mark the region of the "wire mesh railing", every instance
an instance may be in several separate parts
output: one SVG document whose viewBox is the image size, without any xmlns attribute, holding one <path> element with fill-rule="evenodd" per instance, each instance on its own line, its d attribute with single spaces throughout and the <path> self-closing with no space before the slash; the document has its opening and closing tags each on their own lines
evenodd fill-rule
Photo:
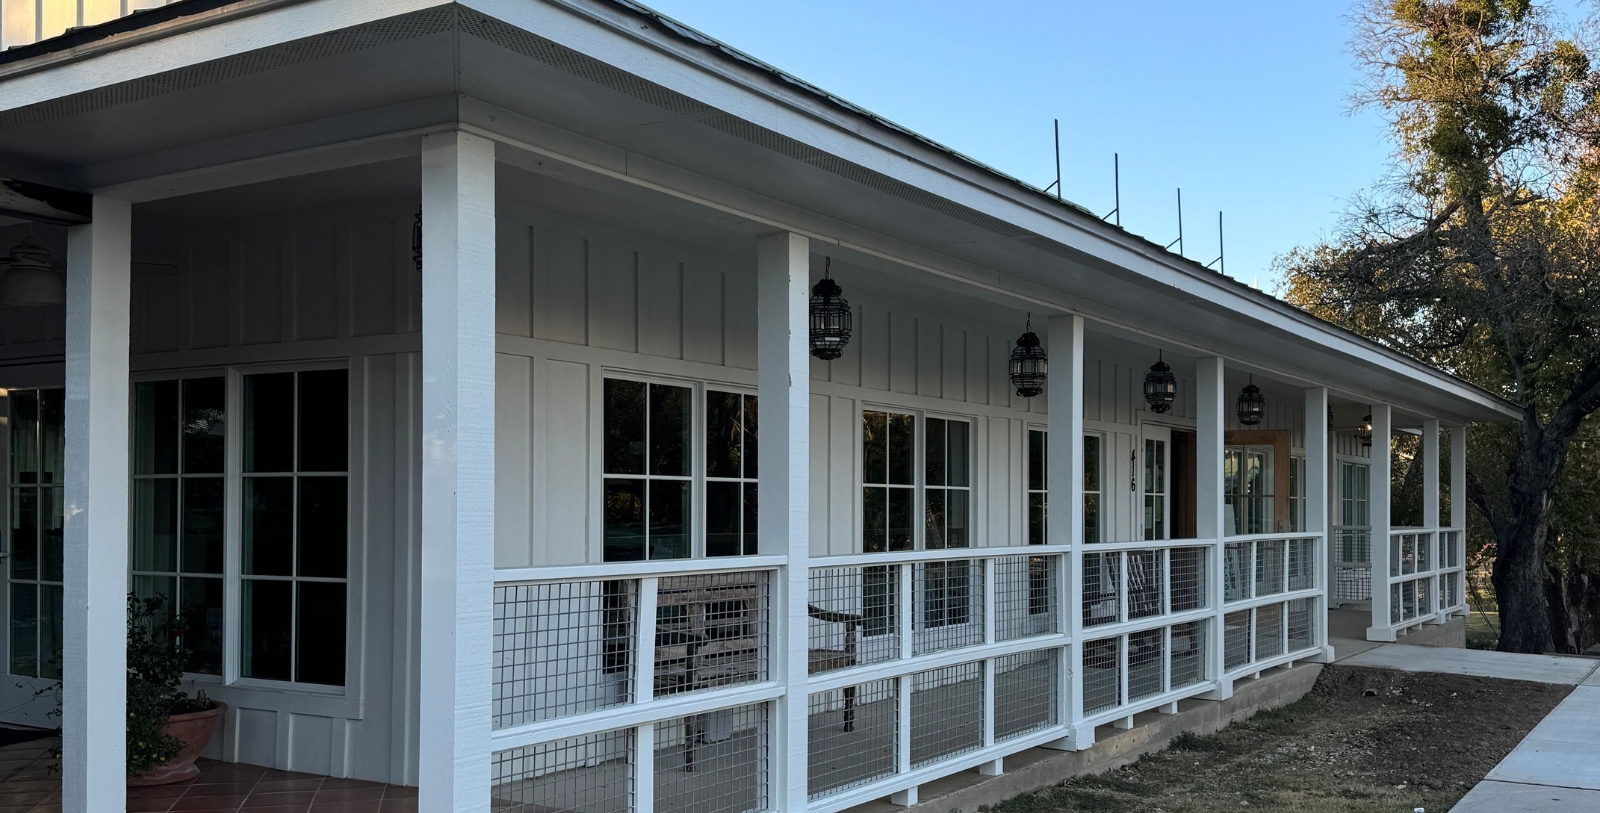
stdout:
<svg viewBox="0 0 1600 813">
<path fill-rule="evenodd" d="M 1458 529 L 1403 528 L 1391 531 L 1387 566 L 1388 626 L 1396 632 L 1430 621 L 1437 621 L 1465 609 L 1464 534 Z"/>
</svg>

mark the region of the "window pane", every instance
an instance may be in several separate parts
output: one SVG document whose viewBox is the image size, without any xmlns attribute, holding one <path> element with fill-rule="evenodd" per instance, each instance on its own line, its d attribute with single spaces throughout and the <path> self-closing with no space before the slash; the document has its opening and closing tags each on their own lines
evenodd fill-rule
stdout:
<svg viewBox="0 0 1600 813">
<path fill-rule="evenodd" d="M 938 489 L 928 489 L 925 495 L 926 526 L 925 533 L 925 548 L 931 550 L 943 549 L 945 545 L 945 491 Z"/>
<path fill-rule="evenodd" d="M 1046 433 L 1035 430 L 1029 432 L 1029 463 L 1028 490 L 1039 491 L 1044 490 L 1047 476 L 1046 461 Z M 1087 443 L 1085 450 L 1087 459 Z M 1084 487 L 1089 488 L 1087 482 Z"/>
<path fill-rule="evenodd" d="M 52 389 L 40 391 L 40 446 L 41 482 L 45 484 L 64 484 L 64 389 Z"/>
<path fill-rule="evenodd" d="M 887 550 L 887 487 L 864 487 L 863 492 L 863 552 L 882 552 Z"/>
<path fill-rule="evenodd" d="M 139 383 L 135 387 L 134 474 L 177 474 L 178 432 L 178 381 L 160 381 Z"/>
<path fill-rule="evenodd" d="M 733 482 L 707 482 L 706 487 L 706 556 L 724 556 L 739 555 L 741 546 L 741 498 L 742 484 Z"/>
<path fill-rule="evenodd" d="M 345 680 L 346 640 L 346 585 L 336 583 L 300 582 L 298 586 L 300 602 L 297 633 L 297 680 L 301 682 L 328 685 L 343 685 Z"/>
<path fill-rule="evenodd" d="M 744 433 L 744 446 L 743 457 L 744 477 L 750 479 L 758 478 L 758 396 L 746 395 L 743 397 Z"/>
<path fill-rule="evenodd" d="M 645 424 L 645 384 L 641 382 L 613 379 L 605 379 L 604 384 L 604 472 L 611 474 L 644 474 Z"/>
<path fill-rule="evenodd" d="M 37 653 L 38 645 L 38 594 L 36 585 L 28 583 L 11 583 L 10 674 L 36 677 L 39 673 Z"/>
<path fill-rule="evenodd" d="M 884 412 L 863 412 L 863 483 L 885 483 L 887 474 L 887 416 Z"/>
<path fill-rule="evenodd" d="M 299 472 L 335 472 L 348 470 L 348 406 L 347 383 L 348 374 L 346 370 L 324 370 L 299 373 Z"/>
<path fill-rule="evenodd" d="M 889 454 L 889 482 L 893 484 L 912 485 L 914 466 L 914 418 L 909 415 L 891 413 L 888 418 Z"/>
<path fill-rule="evenodd" d="M 243 573 L 250 575 L 272 575 L 287 576 L 292 574 L 294 514 L 294 477 L 253 477 L 245 478 L 242 498 L 243 510 Z"/>
<path fill-rule="evenodd" d="M 650 462 L 649 475 L 686 476 L 690 474 L 689 440 L 692 433 L 691 391 L 687 388 L 652 384 L 650 388 L 650 425 L 649 430 Z"/>
<path fill-rule="evenodd" d="M 244 677 L 280 680 L 289 680 L 291 676 L 291 634 L 293 615 L 292 600 L 293 582 L 245 579 L 242 584 L 243 620 L 243 661 L 241 670 Z"/>
<path fill-rule="evenodd" d="M 925 485 L 938 486 L 946 484 L 945 456 L 946 436 L 944 419 L 928 418 L 925 425 Z"/>
<path fill-rule="evenodd" d="M 294 373 L 278 373 L 244 377 L 244 472 L 289 472 L 294 470 Z"/>
<path fill-rule="evenodd" d="M 186 630 L 184 643 L 191 651 L 187 671 L 206 674 L 221 674 L 223 653 L 223 580 L 219 578 L 199 578 L 190 577 L 181 579 L 180 617 Z"/>
<path fill-rule="evenodd" d="M 142 599 L 160 597 L 168 602 L 174 600 L 176 596 L 176 582 L 173 576 L 154 576 L 145 575 L 133 577 L 133 594 Z M 169 603 L 164 606 L 173 606 Z"/>
<path fill-rule="evenodd" d="M 951 490 L 946 493 L 947 547 L 954 548 L 964 548 L 969 546 L 968 527 L 970 492 L 963 490 Z"/>
<path fill-rule="evenodd" d="M 894 551 L 914 550 L 914 525 L 913 516 L 914 490 L 905 488 L 890 488 L 888 500 L 889 534 L 889 550 Z"/>
<path fill-rule="evenodd" d="M 183 419 L 182 432 L 183 454 L 183 471 L 190 474 L 205 473 L 222 474 L 224 469 L 225 415 L 226 402 L 224 377 L 183 380 Z"/>
<path fill-rule="evenodd" d="M 740 476 L 743 468 L 741 459 L 742 419 L 739 394 L 713 391 L 707 391 L 706 477 L 735 478 Z"/>
<path fill-rule="evenodd" d="M 39 667 L 40 677 L 59 680 L 62 676 L 63 607 L 64 600 L 62 587 L 58 585 L 41 584 L 39 588 L 40 601 L 39 608 Z"/>
<path fill-rule="evenodd" d="M 348 527 L 347 522 L 347 478 L 342 476 L 298 478 L 299 498 L 297 526 L 298 532 L 298 576 L 343 578 L 347 573 Z"/>
<path fill-rule="evenodd" d="M 223 568 L 224 522 L 224 493 L 223 478 L 186 478 L 182 480 L 182 496 L 183 514 L 181 564 L 181 572 L 220 574 Z"/>
<path fill-rule="evenodd" d="M 1033 544 L 1048 544 L 1045 510 L 1045 495 L 1041 493 L 1029 494 L 1028 502 L 1029 541 Z"/>
<path fill-rule="evenodd" d="M 743 554 L 748 555 L 753 555 L 759 552 L 758 541 L 758 483 L 745 483 L 744 488 L 744 521 L 743 525 L 744 539 Z"/>
<path fill-rule="evenodd" d="M 134 486 L 134 510 L 133 555 L 134 569 L 142 571 L 174 571 L 177 567 L 178 503 L 178 481 L 174 479 L 136 480 Z"/>
<path fill-rule="evenodd" d="M 59 582 L 63 580 L 63 489 L 58 487 L 46 487 L 39 489 L 40 509 L 39 522 L 41 526 L 40 541 L 40 580 Z"/>
<path fill-rule="evenodd" d="M 38 488 L 29 488 L 12 489 L 10 576 L 14 579 L 36 579 L 38 572 Z"/>
<path fill-rule="evenodd" d="M 8 397 L 11 413 L 11 444 L 12 484 L 25 484 L 36 483 L 38 479 L 38 399 L 36 391 L 13 390 Z"/>
<path fill-rule="evenodd" d="M 947 421 L 948 442 L 947 461 L 947 477 L 949 485 L 964 487 L 969 486 L 969 447 L 970 425 L 963 421 Z"/>
<path fill-rule="evenodd" d="M 1101 491 L 1101 464 L 1100 460 L 1101 438 L 1097 435 L 1085 435 L 1084 440 L 1084 470 L 1083 474 L 1085 491 Z"/>
<path fill-rule="evenodd" d="M 689 481 L 653 480 L 649 482 L 649 526 L 650 559 L 673 559 L 686 558 L 690 555 L 688 530 L 689 508 Z"/>
<path fill-rule="evenodd" d="M 638 561 L 645 559 L 644 516 L 644 481 L 634 480 L 606 479 L 605 484 L 603 519 L 603 561 Z"/>
<path fill-rule="evenodd" d="M 1084 537 L 1085 543 L 1091 544 L 1101 542 L 1099 515 L 1100 496 L 1096 494 L 1085 494 L 1084 501 Z"/>
</svg>

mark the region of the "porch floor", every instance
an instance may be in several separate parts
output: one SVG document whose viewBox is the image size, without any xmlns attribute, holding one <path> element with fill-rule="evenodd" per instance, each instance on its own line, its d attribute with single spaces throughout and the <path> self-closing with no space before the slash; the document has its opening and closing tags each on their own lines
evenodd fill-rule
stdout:
<svg viewBox="0 0 1600 813">
<path fill-rule="evenodd" d="M 238 811 L 245 808 L 253 813 L 407 813 L 417 810 L 417 788 L 267 769 L 259 766 L 200 760 L 201 774 L 194 781 L 164 786 L 128 788 L 128 813 L 179 811 Z M 0 813 L 58 813 L 61 809 L 61 779 L 50 752 L 59 740 L 50 738 L 0 747 Z"/>
</svg>

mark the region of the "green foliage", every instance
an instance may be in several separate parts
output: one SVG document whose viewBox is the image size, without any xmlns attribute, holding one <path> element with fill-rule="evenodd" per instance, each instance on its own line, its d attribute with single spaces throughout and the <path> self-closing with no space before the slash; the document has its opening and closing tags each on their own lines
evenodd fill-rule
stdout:
<svg viewBox="0 0 1600 813">
<path fill-rule="evenodd" d="M 176 712 L 196 710 L 180 686 L 189 651 L 182 645 L 183 627 L 166 608 L 166 599 L 161 594 L 143 600 L 131 594 L 128 598 L 127 647 L 127 770 L 130 775 L 141 774 L 168 762 L 182 750 L 183 744 L 163 731 L 169 715 Z M 209 703 L 201 699 L 201 708 L 209 707 Z"/>
</svg>

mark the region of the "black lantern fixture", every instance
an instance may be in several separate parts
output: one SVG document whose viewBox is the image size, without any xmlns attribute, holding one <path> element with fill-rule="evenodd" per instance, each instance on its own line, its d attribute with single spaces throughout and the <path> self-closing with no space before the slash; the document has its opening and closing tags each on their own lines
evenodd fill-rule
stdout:
<svg viewBox="0 0 1600 813">
<path fill-rule="evenodd" d="M 1364 447 L 1371 447 L 1373 439 L 1372 416 L 1369 414 L 1362 419 L 1362 423 L 1357 430 L 1357 435 Z"/>
<path fill-rule="evenodd" d="M 422 210 L 420 206 L 415 217 L 412 232 L 412 247 L 414 263 L 419 274 L 422 270 Z"/>
<path fill-rule="evenodd" d="M 1177 381 L 1169 366 L 1164 363 L 1164 358 L 1158 353 L 1158 362 L 1151 366 L 1144 379 L 1144 397 L 1151 412 L 1159 414 L 1169 412 L 1175 399 Z"/>
<path fill-rule="evenodd" d="M 1018 396 L 1026 398 L 1037 396 L 1043 392 L 1047 374 L 1047 357 L 1037 336 L 1031 330 L 1031 313 L 1029 315 L 1024 334 L 1019 337 L 1011 354 L 1009 366 L 1010 379 Z"/>
<path fill-rule="evenodd" d="M 842 289 L 831 277 L 831 258 L 825 258 L 825 274 L 813 287 L 809 307 L 810 331 L 809 335 L 810 353 L 821 360 L 829 361 L 839 358 L 850 340 L 853 326 L 853 317 L 848 301 L 842 297 Z"/>
<path fill-rule="evenodd" d="M 1252 426 L 1260 424 L 1264 416 L 1265 410 L 1265 399 L 1259 387 L 1253 384 L 1253 373 L 1249 382 L 1239 395 L 1236 406 L 1238 419 L 1241 424 L 1247 426 Z"/>
</svg>

